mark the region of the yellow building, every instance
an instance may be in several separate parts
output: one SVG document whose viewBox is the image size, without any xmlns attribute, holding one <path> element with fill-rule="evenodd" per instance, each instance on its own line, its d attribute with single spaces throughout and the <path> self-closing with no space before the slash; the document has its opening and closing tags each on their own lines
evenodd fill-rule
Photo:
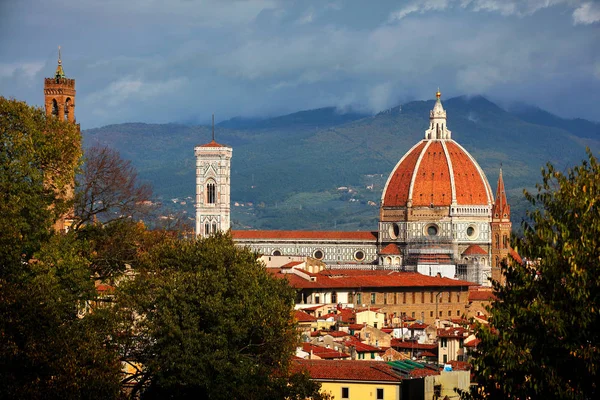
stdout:
<svg viewBox="0 0 600 400">
<path fill-rule="evenodd" d="M 332 395 L 336 399 L 349 400 L 353 399 L 360 400 L 395 400 L 400 399 L 402 377 L 394 372 L 391 366 L 385 362 L 365 362 L 350 360 L 331 361 L 327 360 L 295 360 L 296 366 L 299 370 L 306 370 L 313 380 L 320 382 L 322 386 L 321 391 Z"/>
</svg>

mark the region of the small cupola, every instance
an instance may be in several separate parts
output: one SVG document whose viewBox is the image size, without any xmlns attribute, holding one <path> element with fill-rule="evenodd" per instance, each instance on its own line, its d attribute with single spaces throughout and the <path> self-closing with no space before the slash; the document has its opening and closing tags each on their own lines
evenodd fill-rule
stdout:
<svg viewBox="0 0 600 400">
<path fill-rule="evenodd" d="M 435 95 L 437 99 L 433 108 L 430 112 L 430 124 L 429 128 L 425 133 L 425 139 L 430 140 L 451 139 L 451 131 L 447 129 L 447 123 L 446 112 L 443 107 L 440 99 L 441 95 L 439 88 Z"/>
</svg>

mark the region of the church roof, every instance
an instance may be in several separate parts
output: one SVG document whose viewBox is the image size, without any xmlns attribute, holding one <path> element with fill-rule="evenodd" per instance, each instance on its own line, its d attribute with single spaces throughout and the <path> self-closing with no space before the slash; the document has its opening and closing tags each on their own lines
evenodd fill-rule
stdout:
<svg viewBox="0 0 600 400">
<path fill-rule="evenodd" d="M 211 141 L 211 142 L 201 145 L 196 146 L 199 147 L 224 147 L 226 148 L 231 146 L 223 145 L 218 143 L 214 140 Z"/>
<path fill-rule="evenodd" d="M 392 243 L 390 243 L 381 250 L 380 253 L 382 255 L 400 255 L 400 252 L 397 245 Z"/>
<path fill-rule="evenodd" d="M 335 270 L 325 274 L 321 273 L 313 274 L 314 279 L 309 280 L 294 274 L 283 274 L 280 269 L 271 268 L 267 271 L 279 278 L 287 279 L 294 288 L 301 289 L 316 288 L 314 289 L 337 288 L 361 288 L 366 291 L 369 288 L 408 287 L 466 287 L 475 285 L 471 282 L 441 277 L 433 277 L 413 272 L 400 272 L 361 270 Z"/>
<path fill-rule="evenodd" d="M 483 171 L 472 156 L 461 146 L 451 138 L 451 133 L 446 126 L 446 114 L 439 98 L 430 114 L 430 127 L 426 132 L 425 139 L 418 143 L 403 156 L 390 175 L 383 193 L 382 202 L 382 207 L 413 207 L 481 205 L 491 205 L 494 200 L 490 185 Z"/>
<path fill-rule="evenodd" d="M 365 231 L 306 231 L 284 230 L 235 230 L 231 232 L 234 239 L 239 240 L 247 239 L 256 240 L 264 239 L 265 240 L 272 240 L 276 239 L 283 240 L 348 240 L 377 241 L 377 232 Z"/>
<path fill-rule="evenodd" d="M 482 248 L 478 245 L 473 244 L 468 247 L 462 254 L 463 256 L 466 255 L 488 255 L 488 252 L 487 252 Z"/>
</svg>

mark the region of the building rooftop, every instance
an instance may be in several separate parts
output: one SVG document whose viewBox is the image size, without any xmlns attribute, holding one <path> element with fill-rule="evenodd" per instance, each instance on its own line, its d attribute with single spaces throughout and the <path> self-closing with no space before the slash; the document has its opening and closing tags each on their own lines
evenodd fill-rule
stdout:
<svg viewBox="0 0 600 400">
<path fill-rule="evenodd" d="M 392 368 L 387 362 L 373 361 L 345 360 L 332 361 L 326 360 L 292 360 L 293 368 L 297 370 L 304 370 L 308 372 L 312 379 L 319 380 L 363 381 L 390 382 L 400 382 L 402 377 L 395 373 Z"/>
<path fill-rule="evenodd" d="M 313 274 L 311 279 L 309 280 L 297 275 L 289 273 L 283 274 L 280 269 L 272 268 L 267 271 L 280 279 L 287 279 L 292 286 L 298 289 L 313 288 L 317 289 L 334 288 L 360 288 L 365 291 L 369 288 L 408 287 L 466 287 L 473 286 L 473 282 L 440 277 L 433 277 L 413 272 L 381 271 L 373 270 L 336 270 L 331 272 L 319 273 Z"/>
</svg>

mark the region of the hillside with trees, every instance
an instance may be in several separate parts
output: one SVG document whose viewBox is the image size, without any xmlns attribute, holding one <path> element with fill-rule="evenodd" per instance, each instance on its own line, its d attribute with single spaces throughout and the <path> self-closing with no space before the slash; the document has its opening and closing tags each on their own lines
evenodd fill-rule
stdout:
<svg viewBox="0 0 600 400">
<path fill-rule="evenodd" d="M 433 101 L 417 101 L 401 105 L 372 116 L 352 113 L 344 117 L 330 109 L 312 110 L 269 119 L 244 120 L 235 118 L 216 125 L 216 136 L 219 142 L 233 147 L 232 170 L 232 202 L 244 203 L 244 207 L 232 207 L 233 228 L 351 230 L 376 228 L 379 202 L 386 179 L 398 161 L 424 135 Z M 494 187 L 502 165 L 509 201 L 512 206 L 514 222 L 518 223 L 525 215 L 526 202 L 522 194 L 523 188 L 532 188 L 542 166 L 550 160 L 560 171 L 576 164 L 585 153 L 586 145 L 596 152 L 600 150 L 599 124 L 587 121 L 585 138 L 580 133 L 581 120 L 566 120 L 558 117 L 537 119 L 506 111 L 482 96 L 452 98 L 443 102 L 448 114 L 448 125 L 454 139 L 474 156 Z M 174 124 L 160 125 L 134 123 L 108 126 L 83 132 L 86 147 L 98 143 L 115 148 L 138 169 L 141 178 L 151 183 L 157 196 L 166 204 L 177 198 L 177 206 L 193 217 L 194 177 L 193 146 L 210 141 L 211 128 L 206 126 L 190 126 Z M 348 187 L 352 191 L 337 191 L 338 187 Z"/>
</svg>

